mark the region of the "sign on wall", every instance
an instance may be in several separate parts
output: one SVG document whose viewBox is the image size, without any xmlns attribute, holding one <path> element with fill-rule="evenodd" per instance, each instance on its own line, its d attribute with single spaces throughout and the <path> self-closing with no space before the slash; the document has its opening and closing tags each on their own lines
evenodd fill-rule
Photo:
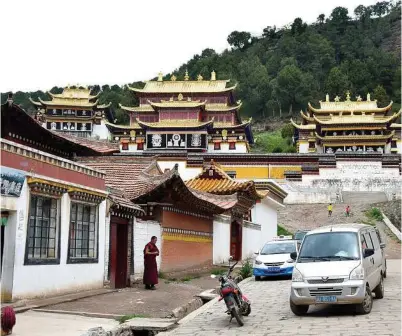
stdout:
<svg viewBox="0 0 402 336">
<path fill-rule="evenodd" d="M 194 134 L 182 134 L 179 133 L 175 134 L 147 134 L 147 148 L 150 149 L 207 149 L 207 135 L 198 133 Z"/>
<path fill-rule="evenodd" d="M 7 167 L 1 166 L 1 195 L 8 196 L 19 197 L 21 193 L 22 187 L 24 183 L 25 177 L 25 173 L 22 171 Z"/>
</svg>

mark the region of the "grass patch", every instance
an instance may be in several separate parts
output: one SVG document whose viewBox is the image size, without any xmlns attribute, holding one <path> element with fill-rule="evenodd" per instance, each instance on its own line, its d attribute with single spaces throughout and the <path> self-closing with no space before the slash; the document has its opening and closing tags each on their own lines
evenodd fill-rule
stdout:
<svg viewBox="0 0 402 336">
<path fill-rule="evenodd" d="M 129 315 L 125 315 L 121 317 L 115 319 L 121 324 L 124 323 L 129 320 L 135 318 L 145 318 L 149 316 L 138 314 L 131 314 Z"/>
<path fill-rule="evenodd" d="M 225 269 L 213 269 L 211 272 L 211 274 L 218 276 L 225 274 L 228 271 Z"/>
<path fill-rule="evenodd" d="M 366 212 L 366 215 L 369 219 L 377 221 L 381 221 L 383 220 L 383 216 L 379 208 L 374 207 L 372 208 Z"/>
<path fill-rule="evenodd" d="M 259 133 L 257 132 L 254 134 L 255 138 L 255 144 L 252 148 L 252 152 L 263 153 L 292 153 L 296 152 L 296 148 L 292 144 L 291 137 L 288 136 L 284 137 L 282 135 L 281 129 L 277 129 L 279 130 L 263 132 Z"/>
<path fill-rule="evenodd" d="M 279 225 L 277 227 L 277 235 L 279 236 L 283 235 L 285 236 L 292 235 L 292 236 L 294 235 L 283 227 Z"/>
<path fill-rule="evenodd" d="M 239 269 L 239 273 L 243 279 L 245 279 L 252 276 L 252 271 L 253 267 L 251 262 L 250 262 L 248 258 L 245 263 L 243 263 L 242 267 Z"/>
<path fill-rule="evenodd" d="M 192 280 L 197 279 L 201 277 L 201 275 L 197 274 L 191 274 L 193 275 L 188 275 L 180 279 L 181 282 L 188 282 Z"/>
<path fill-rule="evenodd" d="M 159 272 L 158 277 L 161 279 L 167 279 L 167 277 L 165 273 L 161 272 Z"/>
</svg>

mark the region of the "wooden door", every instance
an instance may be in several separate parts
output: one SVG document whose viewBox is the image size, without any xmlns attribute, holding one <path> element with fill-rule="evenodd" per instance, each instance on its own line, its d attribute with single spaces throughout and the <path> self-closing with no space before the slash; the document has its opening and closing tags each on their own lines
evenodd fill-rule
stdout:
<svg viewBox="0 0 402 336">
<path fill-rule="evenodd" d="M 242 256 L 242 225 L 235 221 L 234 220 L 231 224 L 231 232 L 230 249 L 230 253 L 234 260 L 240 261 Z"/>
<path fill-rule="evenodd" d="M 110 283 L 112 288 L 125 288 L 127 284 L 128 272 L 128 227 L 128 220 L 123 220 L 119 218 L 115 219 L 112 217 L 110 228 L 110 238 L 111 242 L 110 247 Z"/>
</svg>

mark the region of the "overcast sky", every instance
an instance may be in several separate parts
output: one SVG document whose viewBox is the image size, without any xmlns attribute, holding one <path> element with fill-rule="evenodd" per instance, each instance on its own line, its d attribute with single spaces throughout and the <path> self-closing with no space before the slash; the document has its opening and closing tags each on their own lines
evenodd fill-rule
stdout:
<svg viewBox="0 0 402 336">
<path fill-rule="evenodd" d="M 155 77 L 159 71 L 167 74 L 206 48 L 212 48 L 219 52 L 228 47 L 226 38 L 234 30 L 250 32 L 254 35 L 260 35 L 267 25 L 280 27 L 290 23 L 298 16 L 309 23 L 314 22 L 319 14 L 324 13 L 327 17 L 336 6 L 348 7 L 350 15 L 359 4 L 368 5 L 375 4 L 375 0 L 287 0 L 283 1 L 267 0 L 130 0 L 97 1 L 91 0 L 46 1 L 42 0 L 13 0 L 3 4 L 0 25 L 2 34 L 0 87 L 0 91 L 22 91 L 49 90 L 54 86 L 64 86 L 68 84 L 123 84 Z"/>
</svg>

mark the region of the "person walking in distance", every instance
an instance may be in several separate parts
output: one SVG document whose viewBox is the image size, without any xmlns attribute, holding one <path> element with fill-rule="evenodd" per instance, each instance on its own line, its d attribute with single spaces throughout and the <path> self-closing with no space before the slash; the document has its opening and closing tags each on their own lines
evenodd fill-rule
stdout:
<svg viewBox="0 0 402 336">
<path fill-rule="evenodd" d="M 349 205 L 347 205 L 346 210 L 346 217 L 350 217 L 350 210 L 351 210 Z"/>
<path fill-rule="evenodd" d="M 145 246 L 144 251 L 144 268 L 143 283 L 146 289 L 150 289 L 154 290 L 157 283 L 158 285 L 158 274 L 156 258 L 159 254 L 159 250 L 156 245 L 157 240 L 157 236 L 152 236 L 150 242 Z"/>
<path fill-rule="evenodd" d="M 332 215 L 333 207 L 331 202 L 330 205 L 329 203 L 327 210 L 328 208 L 328 217 L 331 217 Z"/>
</svg>

